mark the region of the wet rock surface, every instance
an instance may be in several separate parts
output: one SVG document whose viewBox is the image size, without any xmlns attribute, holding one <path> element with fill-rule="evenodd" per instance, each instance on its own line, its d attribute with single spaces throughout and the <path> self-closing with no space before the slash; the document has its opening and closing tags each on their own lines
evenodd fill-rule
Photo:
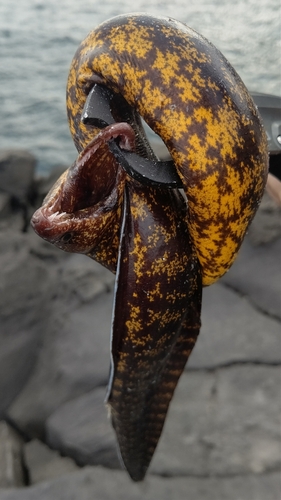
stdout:
<svg viewBox="0 0 281 500">
<path fill-rule="evenodd" d="M 119 465 L 115 438 L 104 404 L 110 364 L 110 331 L 114 276 L 87 257 L 63 253 L 39 239 L 30 229 L 23 233 L 23 208 L 13 206 L 10 192 L 7 187 L 0 196 L 0 263 L 1 267 L 0 342 L 0 500 L 96 499 L 101 500 L 167 499 L 242 500 L 279 500 L 281 493 L 281 369 L 281 270 L 280 253 L 281 247 L 280 210 L 265 199 L 233 267 L 220 282 L 204 290 L 201 333 L 174 396 L 162 436 L 146 479 L 142 484 L 133 484 Z M 29 213 L 35 209 L 27 195 L 23 195 Z M 38 201 L 45 194 L 42 185 L 36 196 Z"/>
</svg>

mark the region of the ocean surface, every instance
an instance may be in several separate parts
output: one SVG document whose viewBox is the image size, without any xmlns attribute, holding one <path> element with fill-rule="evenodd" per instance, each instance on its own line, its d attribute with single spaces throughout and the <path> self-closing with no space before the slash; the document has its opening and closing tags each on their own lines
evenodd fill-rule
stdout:
<svg viewBox="0 0 281 500">
<path fill-rule="evenodd" d="M 38 169 L 42 174 L 58 164 L 68 165 L 72 163 L 76 156 L 68 128 L 65 105 L 65 88 L 70 63 L 77 47 L 84 37 L 102 21 L 119 14 L 131 12 L 147 12 L 154 14 L 170 16 L 186 23 L 206 37 L 221 50 L 238 72 L 249 89 L 281 96 L 281 25 L 280 0 L 172 0 L 168 1 L 152 0 L 114 0 L 1 0 L 0 5 L 0 148 L 24 148 L 35 154 L 38 160 Z"/>
</svg>

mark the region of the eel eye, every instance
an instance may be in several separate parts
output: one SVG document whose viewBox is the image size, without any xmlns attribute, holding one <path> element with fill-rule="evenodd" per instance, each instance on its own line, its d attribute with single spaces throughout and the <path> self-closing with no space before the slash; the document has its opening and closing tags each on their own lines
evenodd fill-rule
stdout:
<svg viewBox="0 0 281 500">
<path fill-rule="evenodd" d="M 65 233 L 64 233 L 60 239 L 60 242 L 65 243 L 71 243 L 73 237 L 73 233 L 71 232 L 67 232 Z"/>
</svg>

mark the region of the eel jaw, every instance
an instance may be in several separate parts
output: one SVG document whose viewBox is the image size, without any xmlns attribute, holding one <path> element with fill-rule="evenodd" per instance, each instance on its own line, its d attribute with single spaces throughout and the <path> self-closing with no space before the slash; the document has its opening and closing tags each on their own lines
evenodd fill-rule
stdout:
<svg viewBox="0 0 281 500">
<path fill-rule="evenodd" d="M 104 128 L 80 154 L 75 162 L 60 178 L 46 197 L 41 208 L 36 211 L 31 220 L 31 224 L 36 233 L 41 237 L 64 251 L 90 254 L 94 248 L 98 247 L 106 231 L 110 231 L 109 226 L 114 231 L 113 226 L 118 226 L 117 213 L 122 203 L 125 178 L 126 174 L 109 148 L 110 143 L 116 141 L 120 150 L 133 151 L 135 146 L 135 135 L 131 126 L 126 123 L 116 123 Z M 100 262 L 110 268 L 106 263 Z"/>
</svg>

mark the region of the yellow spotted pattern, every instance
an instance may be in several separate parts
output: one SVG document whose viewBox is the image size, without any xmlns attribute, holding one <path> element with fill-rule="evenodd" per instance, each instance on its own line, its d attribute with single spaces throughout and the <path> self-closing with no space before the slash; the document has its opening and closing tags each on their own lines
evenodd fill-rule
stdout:
<svg viewBox="0 0 281 500">
<path fill-rule="evenodd" d="M 132 14 L 115 18 L 102 24 L 88 35 L 78 49 L 71 66 L 67 88 L 67 105 L 70 129 L 78 150 L 83 149 L 93 137 L 93 130 L 81 125 L 80 118 L 87 94 L 94 83 L 102 83 L 123 95 L 167 145 L 183 183 L 188 202 L 188 225 L 202 269 L 204 286 L 211 284 L 224 274 L 234 261 L 248 226 L 257 210 L 266 182 L 268 162 L 266 137 L 258 113 L 248 92 L 238 75 L 216 48 L 192 29 L 174 20 L 143 15 Z"/>
<path fill-rule="evenodd" d="M 179 378 L 197 338 L 200 326 L 201 292 L 201 275 L 199 263 L 189 235 L 185 217 L 186 205 L 182 196 L 176 191 L 141 186 L 137 183 L 129 182 L 126 187 L 124 212 L 126 216 L 122 230 L 114 313 L 112 355 L 113 359 L 111 384 L 108 401 L 122 456 L 124 463 L 133 479 L 139 480 L 143 477 L 152 457 L 163 427 L 168 407 Z M 141 218 L 137 213 L 140 206 Z"/>
</svg>

